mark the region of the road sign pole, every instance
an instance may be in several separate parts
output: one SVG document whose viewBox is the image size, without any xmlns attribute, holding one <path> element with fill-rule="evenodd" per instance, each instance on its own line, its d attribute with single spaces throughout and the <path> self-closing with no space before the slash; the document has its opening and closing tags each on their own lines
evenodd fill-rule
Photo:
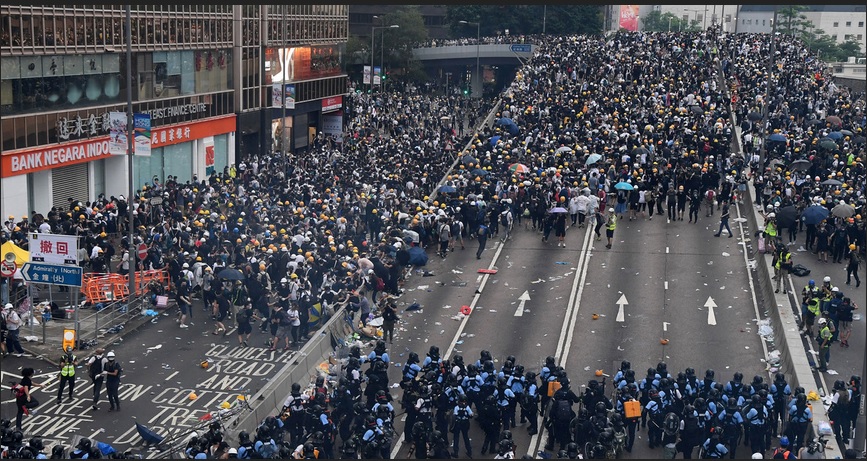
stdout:
<svg viewBox="0 0 867 461">
<path fill-rule="evenodd" d="M 74 312 L 74 320 L 75 340 L 77 344 L 79 340 L 79 332 L 80 328 L 79 321 L 79 304 L 78 300 L 79 294 L 77 290 L 72 294 Z M 75 346 L 78 348 L 78 345 Z"/>
<path fill-rule="evenodd" d="M 29 302 L 30 314 L 30 318 L 28 322 L 30 329 L 30 334 L 33 335 L 33 310 L 32 287 L 32 283 L 28 281 L 27 288 L 27 297 Z"/>
</svg>

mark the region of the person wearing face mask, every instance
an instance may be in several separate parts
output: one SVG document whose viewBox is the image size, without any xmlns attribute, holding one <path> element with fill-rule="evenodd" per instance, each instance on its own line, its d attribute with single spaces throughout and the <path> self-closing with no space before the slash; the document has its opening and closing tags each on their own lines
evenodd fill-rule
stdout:
<svg viewBox="0 0 867 461">
<path fill-rule="evenodd" d="M 89 376 L 93 384 L 93 398 L 92 409 L 96 411 L 99 400 L 99 395 L 106 377 L 103 373 L 105 364 L 107 363 L 107 359 L 103 356 L 105 352 L 103 348 L 97 348 L 95 351 L 95 355 L 88 359 L 87 364 L 89 372 Z"/>
</svg>

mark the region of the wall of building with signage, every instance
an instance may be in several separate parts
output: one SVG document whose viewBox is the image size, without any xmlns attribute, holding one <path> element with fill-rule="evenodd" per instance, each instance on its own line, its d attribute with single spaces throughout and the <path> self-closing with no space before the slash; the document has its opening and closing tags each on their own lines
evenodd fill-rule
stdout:
<svg viewBox="0 0 867 461">
<path fill-rule="evenodd" d="M 53 206 L 65 205 L 66 194 L 82 201 L 93 199 L 100 193 L 111 195 L 128 194 L 128 163 L 125 155 L 110 155 L 109 150 L 109 135 L 93 138 L 13 151 L 4 151 L 0 157 L 0 180 L 3 192 L 0 204 L 3 214 L 24 215 L 35 209 L 45 213 Z M 154 175 L 162 183 L 168 175 L 177 176 L 182 183 L 194 177 L 204 178 L 208 166 L 221 169 L 234 161 L 234 134 L 236 127 L 236 116 L 232 114 L 189 122 L 153 127 L 151 133 L 151 157 L 135 156 L 133 165 L 134 185 L 137 190 L 154 179 Z M 73 171 L 80 181 L 69 181 L 67 175 Z M 212 143 L 212 148 L 205 150 L 205 139 Z M 171 109 L 175 111 L 191 109 Z"/>
</svg>

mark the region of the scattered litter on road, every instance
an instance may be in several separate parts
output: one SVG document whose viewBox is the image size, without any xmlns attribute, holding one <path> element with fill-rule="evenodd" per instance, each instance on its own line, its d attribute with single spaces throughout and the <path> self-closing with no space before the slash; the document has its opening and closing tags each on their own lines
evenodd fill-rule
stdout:
<svg viewBox="0 0 867 461">
<path fill-rule="evenodd" d="M 834 370 L 829 369 L 826 373 L 830 375 L 838 375 L 839 373 Z"/>
<path fill-rule="evenodd" d="M 710 261 L 706 264 L 709 265 L 713 265 L 713 261 Z"/>
<path fill-rule="evenodd" d="M 568 265 L 569 263 L 565 261 L 556 261 L 556 264 L 561 265 Z"/>
<path fill-rule="evenodd" d="M 151 347 L 147 348 L 147 350 L 157 350 L 162 348 L 162 344 L 158 344 L 158 345 Z"/>
<path fill-rule="evenodd" d="M 721 286 L 720 289 L 721 290 L 725 290 L 725 286 Z"/>
<path fill-rule="evenodd" d="M 462 340 L 460 340 L 455 343 L 456 345 L 460 345 L 464 343 L 464 341 Z"/>
<path fill-rule="evenodd" d="M 727 252 L 722 252 L 722 256 L 724 257 L 728 257 L 731 255 Z"/>
</svg>

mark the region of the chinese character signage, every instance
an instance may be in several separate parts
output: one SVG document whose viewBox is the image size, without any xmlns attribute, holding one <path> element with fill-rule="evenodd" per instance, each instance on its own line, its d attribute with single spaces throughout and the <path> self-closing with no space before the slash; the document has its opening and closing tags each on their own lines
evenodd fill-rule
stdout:
<svg viewBox="0 0 867 461">
<path fill-rule="evenodd" d="M 286 109 L 294 109 L 296 100 L 296 88 L 295 84 L 286 84 L 284 90 L 284 101 Z"/>
<path fill-rule="evenodd" d="M 364 66 L 363 71 L 363 84 L 370 84 L 371 82 L 371 66 Z"/>
<path fill-rule="evenodd" d="M 151 120 L 149 115 L 137 113 L 134 116 L 134 154 L 138 156 L 151 157 Z"/>
<path fill-rule="evenodd" d="M 638 19 L 639 5 L 620 5 L 620 13 L 619 28 L 634 32 L 638 30 Z"/>
<path fill-rule="evenodd" d="M 290 84 L 272 83 L 272 107 L 280 108 L 281 104 L 285 103 L 285 109 L 295 109 L 296 93 L 295 84 Z M 281 86 L 282 86 L 285 91 L 281 91 Z"/>
<path fill-rule="evenodd" d="M 381 83 L 381 67 L 379 66 L 375 66 L 374 69 L 373 73 L 373 77 L 374 85 L 380 85 Z"/>
<path fill-rule="evenodd" d="M 56 234 L 30 233 L 28 238 L 29 243 L 30 261 L 49 264 L 64 265 L 78 265 L 77 256 L 78 244 L 76 236 L 60 235 Z"/>
<path fill-rule="evenodd" d="M 203 138 L 203 142 L 205 153 L 205 164 L 206 176 L 210 176 L 215 170 L 215 153 L 214 138 L 210 136 Z"/>
<path fill-rule="evenodd" d="M 128 120 L 127 113 L 114 111 L 109 113 L 110 134 L 109 145 L 109 150 L 112 155 L 125 155 L 128 149 L 127 132 L 127 122 Z"/>
</svg>

